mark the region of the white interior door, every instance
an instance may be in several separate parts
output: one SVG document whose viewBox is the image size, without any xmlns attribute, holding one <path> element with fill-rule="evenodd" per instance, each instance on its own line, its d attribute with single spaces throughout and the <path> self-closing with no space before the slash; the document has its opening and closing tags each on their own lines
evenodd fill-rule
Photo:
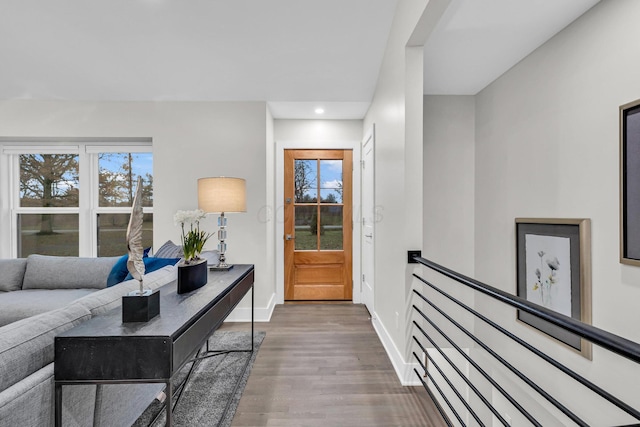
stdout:
<svg viewBox="0 0 640 427">
<path fill-rule="evenodd" d="M 375 128 L 373 125 L 363 140 L 362 144 L 361 205 L 362 212 L 361 233 L 362 250 L 361 255 L 362 281 L 362 300 L 371 315 L 374 315 L 374 293 L 375 265 L 374 252 L 375 230 L 375 205 L 374 154 Z"/>
</svg>

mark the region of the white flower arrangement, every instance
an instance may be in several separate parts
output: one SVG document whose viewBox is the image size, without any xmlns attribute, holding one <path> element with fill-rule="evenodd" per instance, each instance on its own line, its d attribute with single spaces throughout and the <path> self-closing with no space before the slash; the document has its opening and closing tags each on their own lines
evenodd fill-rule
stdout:
<svg viewBox="0 0 640 427">
<path fill-rule="evenodd" d="M 181 238 L 186 265 L 187 264 L 199 259 L 199 256 L 203 249 L 205 242 L 211 237 L 212 233 L 207 233 L 199 230 L 199 221 L 206 216 L 205 212 L 199 209 L 190 211 L 178 210 L 174 216 L 174 223 L 181 226 L 182 234 Z M 189 231 L 185 234 L 185 224 L 189 225 Z"/>
<path fill-rule="evenodd" d="M 197 209 L 195 210 L 189 210 L 191 211 L 183 210 L 179 210 L 175 213 L 174 218 L 174 224 L 183 226 L 186 224 L 192 225 L 194 224 L 198 224 L 200 220 L 204 218 L 206 214 L 203 210 Z"/>
</svg>

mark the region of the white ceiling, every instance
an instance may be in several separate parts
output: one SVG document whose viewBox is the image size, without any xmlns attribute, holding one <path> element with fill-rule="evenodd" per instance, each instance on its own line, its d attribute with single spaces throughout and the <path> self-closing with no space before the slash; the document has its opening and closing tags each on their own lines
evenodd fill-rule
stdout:
<svg viewBox="0 0 640 427">
<path fill-rule="evenodd" d="M 424 58 L 424 94 L 466 94 L 473 95 L 477 93 L 596 4 L 600 0 L 451 0 L 450 5 L 444 14 L 425 45 Z"/>
<path fill-rule="evenodd" d="M 362 118 L 372 99 L 397 0 L 45 0 L 0 0 L 0 99 L 97 100 L 118 101 L 177 100 L 202 101 L 268 101 L 275 118 Z M 592 6 L 598 0 L 452 0 L 450 6 L 425 47 L 425 93 L 475 93 Z M 320 105 L 326 112 L 319 117 L 312 111 Z"/>
</svg>

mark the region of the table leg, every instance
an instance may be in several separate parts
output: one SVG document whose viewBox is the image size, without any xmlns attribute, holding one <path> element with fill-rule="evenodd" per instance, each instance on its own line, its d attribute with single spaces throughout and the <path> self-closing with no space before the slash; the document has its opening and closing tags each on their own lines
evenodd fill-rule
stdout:
<svg viewBox="0 0 640 427">
<path fill-rule="evenodd" d="M 172 426 L 173 422 L 172 418 L 173 408 L 172 409 L 173 403 L 173 396 L 172 383 L 170 378 L 166 383 L 166 399 L 165 403 L 166 407 L 166 421 L 165 425 L 168 427 Z"/>
<path fill-rule="evenodd" d="M 252 284 L 251 287 L 251 353 L 255 352 L 254 351 L 254 284 Z"/>
<path fill-rule="evenodd" d="M 55 381 L 54 380 L 55 387 L 54 385 L 55 391 L 55 404 L 54 408 L 55 414 L 54 412 L 55 418 L 55 427 L 62 427 L 62 385 Z"/>
</svg>

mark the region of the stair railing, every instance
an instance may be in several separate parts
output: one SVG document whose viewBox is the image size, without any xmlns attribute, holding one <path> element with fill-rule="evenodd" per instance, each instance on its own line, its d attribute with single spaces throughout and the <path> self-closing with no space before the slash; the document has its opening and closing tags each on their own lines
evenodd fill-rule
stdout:
<svg viewBox="0 0 640 427">
<path fill-rule="evenodd" d="M 515 376 L 551 405 L 559 410 L 574 424 L 580 426 L 590 426 L 575 409 L 571 409 L 550 391 L 546 390 L 504 358 L 435 303 L 433 298 L 414 288 L 413 293 L 421 301 L 427 304 L 424 310 L 413 303 L 413 311 L 425 327 L 413 319 L 414 332 L 412 338 L 422 352 L 422 357 L 414 351 L 413 355 L 423 371 L 413 369 L 448 425 L 454 426 L 441 401 L 447 406 L 459 424 L 465 426 L 465 419 L 470 415 L 479 426 L 491 425 L 493 421 L 481 418 L 487 409 L 499 424 L 510 426 L 511 422 L 479 389 L 436 341 L 442 338 L 477 372 L 533 426 L 543 426 L 536 414 L 517 399 L 447 334 L 435 319 L 443 319 L 492 357 L 500 367 Z M 411 256 L 414 261 L 477 292 L 488 296 L 502 303 L 547 321 L 598 346 L 633 362 L 636 376 L 629 379 L 635 383 L 640 382 L 640 344 L 564 315 L 468 277 L 419 256 Z M 629 426 L 640 426 L 640 395 L 632 402 L 626 402 L 540 350 L 481 313 L 417 274 L 412 275 L 425 286 L 463 309 L 484 323 L 524 348 L 582 386 L 591 393 L 608 402 L 629 419 L 637 421 Z M 457 378 L 461 379 L 482 405 L 479 409 L 476 402 L 463 396 L 464 392 L 458 389 L 442 367 L 435 361 L 430 349 L 435 350 L 455 373 Z M 430 363 L 447 385 L 437 382 L 428 368 Z M 436 399 L 432 385 L 442 400 Z M 426 338 L 429 344 L 423 343 L 418 337 Z M 465 408 L 467 414 L 460 411 L 460 403 Z M 425 329 L 432 329 L 436 336 Z M 453 401 L 452 392 L 457 399 Z"/>
</svg>

